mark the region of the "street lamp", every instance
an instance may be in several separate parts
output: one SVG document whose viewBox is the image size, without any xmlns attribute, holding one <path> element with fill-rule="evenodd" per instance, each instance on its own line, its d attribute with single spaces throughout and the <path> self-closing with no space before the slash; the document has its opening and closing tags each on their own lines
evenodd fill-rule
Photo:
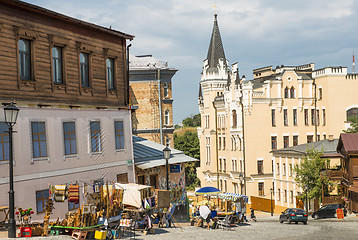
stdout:
<svg viewBox="0 0 358 240">
<path fill-rule="evenodd" d="M 273 203 L 272 205 L 273 197 L 273 193 L 274 189 L 272 188 L 270 189 L 271 197 L 271 216 L 273 216 Z"/>
<path fill-rule="evenodd" d="M 169 166 L 168 162 L 170 157 L 171 151 L 169 147 L 167 146 L 163 149 L 163 153 L 165 160 L 166 158 L 166 182 L 167 190 L 169 190 L 169 179 L 168 164 Z"/>
<path fill-rule="evenodd" d="M 5 122 L 8 126 L 9 130 L 9 181 L 10 185 L 9 196 L 9 220 L 8 237 L 11 238 L 16 238 L 16 224 L 14 214 L 14 210 L 15 206 L 14 201 L 14 193 L 13 172 L 13 143 L 12 139 L 13 131 L 13 127 L 16 123 L 17 118 L 19 110 L 15 105 L 11 102 L 12 103 L 4 108 Z"/>
<path fill-rule="evenodd" d="M 243 184 L 244 178 L 241 172 L 240 173 L 239 177 L 240 183 L 241 195 L 243 195 Z"/>
</svg>

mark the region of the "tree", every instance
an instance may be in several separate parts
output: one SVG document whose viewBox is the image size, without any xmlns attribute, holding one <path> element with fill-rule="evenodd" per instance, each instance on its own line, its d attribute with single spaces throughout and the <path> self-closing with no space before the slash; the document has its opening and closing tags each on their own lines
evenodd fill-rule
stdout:
<svg viewBox="0 0 358 240">
<path fill-rule="evenodd" d="M 351 119 L 351 124 L 350 128 L 346 129 L 348 130 L 343 130 L 343 132 L 348 133 L 358 133 L 358 119 Z"/>
<path fill-rule="evenodd" d="M 199 140 L 196 132 L 192 131 L 185 131 L 183 135 L 179 135 L 176 133 L 174 133 L 174 148 L 184 152 L 184 154 L 199 160 L 200 159 L 200 155 Z M 198 167 L 198 162 L 190 162 L 186 164 L 185 168 L 186 186 L 188 190 L 193 190 L 196 186 L 200 186 L 200 181 L 197 177 L 196 170 L 197 165 Z"/>
<path fill-rule="evenodd" d="M 329 159 L 321 158 L 323 152 L 316 150 L 312 148 L 307 150 L 306 155 L 300 165 L 295 165 L 294 170 L 296 174 L 295 180 L 302 188 L 307 190 L 308 199 L 316 198 L 321 200 L 323 186 L 332 186 L 333 184 L 328 177 L 321 173 L 321 171 L 326 169 L 329 164 Z M 302 198 L 306 198 L 305 194 Z"/>
<path fill-rule="evenodd" d="M 196 127 L 200 127 L 201 125 L 201 115 L 199 114 L 197 114 L 193 116 L 193 126 Z"/>
<path fill-rule="evenodd" d="M 184 127 L 193 127 L 194 126 L 193 123 L 193 119 L 189 117 L 185 118 L 182 122 Z"/>
</svg>

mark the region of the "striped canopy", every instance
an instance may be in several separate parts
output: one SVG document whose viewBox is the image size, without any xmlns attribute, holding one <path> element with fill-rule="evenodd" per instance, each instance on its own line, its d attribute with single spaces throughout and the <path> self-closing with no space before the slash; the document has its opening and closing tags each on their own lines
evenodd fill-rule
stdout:
<svg viewBox="0 0 358 240">
<path fill-rule="evenodd" d="M 248 198 L 247 196 L 233 193 L 218 193 L 218 198 L 232 201 L 235 201 L 240 199 L 243 198 L 246 203 L 248 202 Z"/>
</svg>

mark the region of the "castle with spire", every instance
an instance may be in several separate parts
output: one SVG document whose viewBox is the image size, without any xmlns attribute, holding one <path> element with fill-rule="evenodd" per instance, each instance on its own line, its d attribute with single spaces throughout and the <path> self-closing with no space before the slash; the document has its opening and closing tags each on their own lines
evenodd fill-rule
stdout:
<svg viewBox="0 0 358 240">
<path fill-rule="evenodd" d="M 301 160 L 287 156 L 281 156 L 277 158 L 272 154 L 275 150 L 326 139 L 338 138 L 340 133 L 349 127 L 352 118 L 358 119 L 358 99 L 355 95 L 355 91 L 358 87 L 358 75 L 347 73 L 347 67 L 327 67 L 316 70 L 313 63 L 296 66 L 267 66 L 253 70 L 254 79 L 246 80 L 244 75 L 240 76 L 237 62 L 230 66 L 225 54 L 218 23 L 216 13 L 210 42 L 207 57 L 204 61 L 199 88 L 198 106 L 201 117 L 201 127 L 197 128 L 200 142 L 200 167 L 196 169 L 202 187 L 209 186 L 216 187 L 225 192 L 241 194 L 249 196 L 249 201 L 270 199 L 272 192 L 276 207 L 297 207 L 296 197 L 303 193 L 303 189 L 294 180 L 293 168 Z"/>
</svg>

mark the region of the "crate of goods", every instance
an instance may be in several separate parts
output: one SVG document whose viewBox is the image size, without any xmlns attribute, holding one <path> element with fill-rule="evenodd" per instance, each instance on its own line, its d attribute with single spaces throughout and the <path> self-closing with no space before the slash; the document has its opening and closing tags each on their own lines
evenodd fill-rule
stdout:
<svg viewBox="0 0 358 240">
<path fill-rule="evenodd" d="M 31 227 L 20 227 L 18 230 L 18 237 L 32 237 L 32 234 Z"/>
<path fill-rule="evenodd" d="M 106 239 L 106 231 L 100 231 L 96 230 L 95 233 L 95 239 L 103 240 Z"/>
</svg>

